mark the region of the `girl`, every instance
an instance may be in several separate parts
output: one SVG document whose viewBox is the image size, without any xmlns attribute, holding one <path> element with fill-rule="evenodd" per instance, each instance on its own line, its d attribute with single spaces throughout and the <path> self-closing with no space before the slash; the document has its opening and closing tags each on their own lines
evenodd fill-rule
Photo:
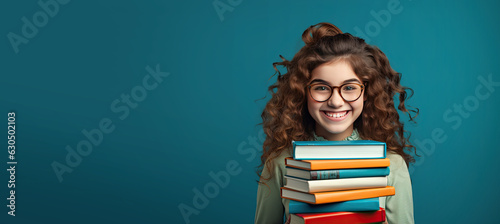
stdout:
<svg viewBox="0 0 500 224">
<path fill-rule="evenodd" d="M 400 81 L 401 75 L 392 69 L 386 56 L 377 47 L 369 45 L 362 39 L 343 32 L 338 28 L 330 23 L 320 23 L 306 29 L 302 36 L 305 45 L 290 62 L 281 56 L 283 62 L 272 63 L 279 76 L 277 82 L 269 87 L 272 97 L 266 106 L 261 116 L 266 137 L 261 158 L 261 172 L 258 190 L 255 223 L 283 223 L 284 218 L 289 217 L 288 208 L 289 200 L 281 198 L 280 189 L 284 184 L 285 167 L 284 162 L 286 157 L 291 157 L 292 140 L 301 141 L 333 141 L 366 139 L 387 142 L 387 157 L 391 161 L 388 185 L 396 187 L 396 195 L 380 198 L 380 206 L 386 209 L 387 223 L 414 223 L 411 182 L 407 166 L 413 160 L 412 156 L 404 150 L 414 149 L 405 135 L 404 125 L 400 122 L 393 98 L 395 94 L 399 94 L 398 109 L 409 116 L 410 121 L 415 121 L 410 112 L 418 113 L 418 109 L 409 111 L 405 105 L 408 90 L 412 93 L 411 89 L 401 86 Z M 287 73 L 282 76 L 275 65 L 281 65 L 287 68 Z"/>
</svg>

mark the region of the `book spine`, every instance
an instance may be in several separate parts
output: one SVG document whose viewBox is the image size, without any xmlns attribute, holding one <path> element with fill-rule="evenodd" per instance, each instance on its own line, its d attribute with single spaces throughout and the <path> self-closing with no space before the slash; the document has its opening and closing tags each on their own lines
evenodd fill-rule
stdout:
<svg viewBox="0 0 500 224">
<path fill-rule="evenodd" d="M 370 177 L 381 176 L 388 176 L 390 171 L 388 166 L 383 168 L 352 169 L 332 170 L 328 170 L 310 171 L 310 179 L 313 180 L 337 179 L 344 178 Z"/>
<path fill-rule="evenodd" d="M 309 187 L 309 189 L 301 189 L 297 188 L 297 190 L 303 191 L 313 193 L 314 192 L 324 192 L 342 190 L 358 189 L 369 188 L 378 188 L 387 186 L 387 177 L 360 177 L 356 178 L 331 179 L 325 180 L 313 180 L 305 181 Z M 284 186 L 294 189 L 287 185 Z"/>
<path fill-rule="evenodd" d="M 321 204 L 318 205 L 310 204 L 293 200 L 290 200 L 288 206 L 290 214 L 301 213 L 319 213 L 334 212 L 347 211 L 351 212 L 362 211 L 375 211 L 379 209 L 379 198 L 371 198 L 367 199 L 353 200 L 333 203 Z"/>
<path fill-rule="evenodd" d="M 366 189 L 350 190 L 331 192 L 327 192 L 313 193 L 316 202 L 311 204 L 322 204 L 336 202 L 352 200 L 362 199 L 387 196 L 395 195 L 395 188 L 392 186 L 388 186 L 383 188 L 370 188 Z"/>
<path fill-rule="evenodd" d="M 319 171 L 311 171 L 311 180 L 317 180 L 332 179 L 336 179 L 340 178 L 339 171 L 337 170 L 327 170 L 321 171 L 321 170 Z"/>
<path fill-rule="evenodd" d="M 334 212 L 330 213 L 310 214 L 295 214 L 303 219 L 305 224 L 322 223 L 365 223 L 384 222 L 386 218 L 385 215 L 385 211 L 382 207 L 378 211 L 372 212 Z"/>
<path fill-rule="evenodd" d="M 365 177 L 385 176 L 388 176 L 390 171 L 389 167 L 384 167 L 386 168 L 377 168 L 357 169 L 352 169 L 340 170 L 339 173 L 339 178 L 346 178 Z"/>
<path fill-rule="evenodd" d="M 342 169 L 347 169 L 366 168 L 387 167 L 390 165 L 390 161 L 387 157 L 383 159 L 374 159 L 352 160 L 309 160 L 303 161 L 310 164 L 310 168 L 306 168 L 298 166 L 296 167 L 298 168 L 309 170 L 319 170 Z M 287 164 L 290 166 L 295 167 L 291 165 Z"/>
</svg>

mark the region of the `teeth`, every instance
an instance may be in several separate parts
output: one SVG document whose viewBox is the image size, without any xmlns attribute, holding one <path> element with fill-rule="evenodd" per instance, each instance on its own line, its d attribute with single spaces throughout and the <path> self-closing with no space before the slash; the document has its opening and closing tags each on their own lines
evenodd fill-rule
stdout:
<svg viewBox="0 0 500 224">
<path fill-rule="evenodd" d="M 337 118 L 345 116 L 347 113 L 347 111 L 340 113 L 335 113 L 325 112 L 325 113 L 327 116 Z"/>
</svg>

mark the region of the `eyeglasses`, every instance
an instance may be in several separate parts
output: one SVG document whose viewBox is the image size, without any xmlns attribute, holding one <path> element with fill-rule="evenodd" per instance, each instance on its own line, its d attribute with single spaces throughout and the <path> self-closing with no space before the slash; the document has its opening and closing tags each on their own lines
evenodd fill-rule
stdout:
<svg viewBox="0 0 500 224">
<path fill-rule="evenodd" d="M 355 83 L 347 83 L 340 86 L 331 86 L 327 84 L 321 83 L 314 84 L 310 84 L 308 87 L 310 96 L 317 102 L 324 102 L 330 99 L 333 94 L 333 91 L 336 87 L 339 94 L 345 102 L 351 102 L 355 101 L 360 98 L 360 97 L 363 92 L 365 86 L 363 84 Z"/>
</svg>

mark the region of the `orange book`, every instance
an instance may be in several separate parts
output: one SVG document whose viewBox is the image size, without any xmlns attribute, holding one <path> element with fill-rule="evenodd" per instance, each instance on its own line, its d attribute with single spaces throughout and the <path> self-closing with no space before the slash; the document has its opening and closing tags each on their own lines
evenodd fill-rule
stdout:
<svg viewBox="0 0 500 224">
<path fill-rule="evenodd" d="M 390 165 L 390 161 L 388 158 L 380 159 L 359 159 L 337 160 L 295 160 L 291 157 L 287 157 L 289 158 L 285 158 L 285 162 L 286 166 L 293 167 L 301 169 L 310 170 L 315 170 L 338 169 L 343 169 L 364 168 L 383 167 L 387 167 Z"/>
<path fill-rule="evenodd" d="M 385 186 L 387 187 L 378 188 L 358 189 L 354 190 L 334 191 L 327 192 L 309 193 L 302 192 L 283 187 L 281 187 L 281 197 L 293 200 L 300 201 L 312 204 L 321 204 L 337 202 L 353 200 L 369 198 L 381 197 L 395 195 L 395 188 L 392 186 Z"/>
</svg>

